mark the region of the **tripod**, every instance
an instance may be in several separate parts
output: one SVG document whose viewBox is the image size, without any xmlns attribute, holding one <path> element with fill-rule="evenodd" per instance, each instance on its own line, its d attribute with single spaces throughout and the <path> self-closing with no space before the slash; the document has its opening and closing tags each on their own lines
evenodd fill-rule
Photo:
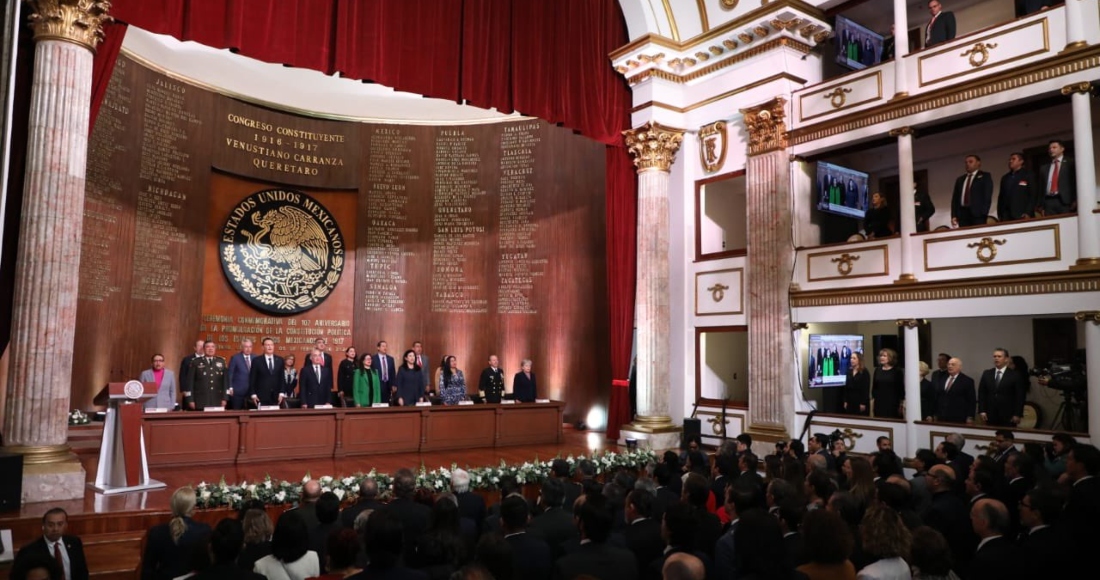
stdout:
<svg viewBox="0 0 1100 580">
<path fill-rule="evenodd" d="M 1080 428 L 1086 428 L 1080 416 L 1080 411 L 1079 404 L 1073 400 L 1073 393 L 1067 390 L 1061 390 L 1063 400 L 1051 424 L 1051 428 L 1057 428 L 1061 419 L 1061 429 L 1068 432 L 1075 432 Z"/>
</svg>

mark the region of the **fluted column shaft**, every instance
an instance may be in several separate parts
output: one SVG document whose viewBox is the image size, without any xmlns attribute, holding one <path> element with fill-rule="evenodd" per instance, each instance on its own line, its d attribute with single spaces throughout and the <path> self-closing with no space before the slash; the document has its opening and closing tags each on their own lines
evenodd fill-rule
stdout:
<svg viewBox="0 0 1100 580">
<path fill-rule="evenodd" d="M 1100 373 L 1094 369 L 1100 369 L 1100 311 L 1077 312 L 1075 317 L 1085 325 L 1085 343 L 1086 367 L 1088 371 L 1086 375 L 1086 382 L 1088 425 L 1088 432 L 1094 439 L 1100 432 Z"/>
<path fill-rule="evenodd" d="M 898 282 L 914 282 L 915 278 L 912 263 L 912 242 L 911 237 L 915 230 L 915 203 L 912 191 L 912 185 L 914 181 L 912 141 L 913 137 L 911 128 L 907 127 L 890 132 L 896 136 L 898 140 L 899 188 L 900 222 L 899 229 L 900 235 L 900 260 L 901 272 Z"/>
<path fill-rule="evenodd" d="M 638 421 L 669 420 L 668 409 L 671 317 L 668 298 L 669 286 L 669 199 L 668 192 L 670 177 L 668 172 L 653 168 L 641 171 L 638 176 L 637 260 L 638 264 L 635 309 L 637 364 L 636 376 Z"/>
<path fill-rule="evenodd" d="M 898 320 L 897 324 L 903 328 L 905 365 L 903 374 L 905 397 L 906 443 L 906 449 L 896 451 L 906 453 L 905 457 L 914 457 L 919 446 L 916 421 L 922 420 L 920 390 L 918 320 L 909 320 Z"/>
<path fill-rule="evenodd" d="M 1062 94 L 1071 94 L 1071 100 L 1074 146 L 1076 152 L 1074 159 L 1076 169 L 1078 232 L 1078 264 L 1085 265 L 1100 266 L 1100 233 L 1093 210 L 1097 209 L 1097 188 L 1090 102 L 1093 88 L 1089 81 L 1063 87 Z M 1066 7 L 1077 4 L 1076 0 L 1068 0 Z"/>
<path fill-rule="evenodd" d="M 1085 38 L 1083 9 L 1081 0 L 1066 0 L 1064 4 L 1065 8 L 1066 34 L 1066 49 L 1076 48 L 1087 45 Z"/>
<path fill-rule="evenodd" d="M 894 44 L 895 90 L 895 97 L 908 95 L 908 89 L 905 57 L 908 52 L 908 32 L 907 9 L 905 0 L 893 0 Z"/>
<path fill-rule="evenodd" d="M 28 454 L 27 460 L 47 462 L 66 457 L 67 425 L 76 316 L 88 139 L 93 55 L 87 47 L 71 42 L 50 39 L 39 41 L 36 46 L 25 181 L 16 269 L 14 305 L 7 401 L 4 426 L 5 444 Z"/>
</svg>

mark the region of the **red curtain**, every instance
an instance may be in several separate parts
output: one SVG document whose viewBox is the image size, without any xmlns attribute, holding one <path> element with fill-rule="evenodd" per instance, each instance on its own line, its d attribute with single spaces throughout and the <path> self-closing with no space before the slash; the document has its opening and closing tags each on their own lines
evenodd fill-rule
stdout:
<svg viewBox="0 0 1100 580">
<path fill-rule="evenodd" d="M 104 39 L 97 48 L 93 61 L 93 73 L 89 125 L 89 135 L 94 127 L 97 116 L 108 86 L 127 28 L 125 23 L 115 22 L 104 26 Z"/>
<path fill-rule="evenodd" d="M 611 369 L 613 381 L 609 405 L 607 431 L 608 438 L 618 439 L 620 426 L 632 420 L 627 382 L 629 372 L 634 320 L 636 265 L 636 172 L 626 148 L 608 146 L 605 153 L 606 179 L 606 255 L 609 302 L 609 325 Z"/>
</svg>

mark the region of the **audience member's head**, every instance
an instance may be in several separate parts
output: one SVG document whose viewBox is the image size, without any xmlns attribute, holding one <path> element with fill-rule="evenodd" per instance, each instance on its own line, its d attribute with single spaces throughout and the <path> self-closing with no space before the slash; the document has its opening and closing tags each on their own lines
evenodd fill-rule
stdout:
<svg viewBox="0 0 1100 580">
<path fill-rule="evenodd" d="M 226 564 L 235 563 L 244 543 L 244 533 L 243 526 L 240 521 L 229 518 L 225 518 L 219 521 L 211 533 L 209 546 L 211 558 L 214 564 Z"/>
<path fill-rule="evenodd" d="M 395 498 L 401 499 L 412 500 L 416 490 L 416 478 L 412 471 L 406 468 L 401 468 L 394 475 L 392 485 Z"/>
<path fill-rule="evenodd" d="M 301 500 L 302 503 L 311 503 L 315 502 L 320 498 L 322 491 L 320 483 L 316 480 L 311 479 L 303 485 Z"/>
<path fill-rule="evenodd" d="M 403 529 L 401 521 L 389 510 L 375 510 L 367 521 L 364 539 L 364 543 L 372 568 L 383 570 L 396 566 L 402 553 L 403 543 Z"/>
<path fill-rule="evenodd" d="M 1100 476 L 1100 450 L 1090 444 L 1078 443 L 1071 448 L 1067 457 L 1066 466 L 1066 474 L 1074 481 L 1080 479 L 1086 476 Z"/>
<path fill-rule="evenodd" d="M 726 503 L 727 509 L 732 517 L 743 515 L 751 510 L 760 509 L 765 507 L 765 501 L 759 487 L 751 482 L 747 482 L 743 481 L 735 481 L 726 488 Z"/>
<path fill-rule="evenodd" d="M 595 463 L 591 460 L 587 459 L 583 459 L 577 463 L 577 470 L 583 479 L 590 479 L 596 477 L 597 468 Z"/>
<path fill-rule="evenodd" d="M 885 449 L 874 455 L 872 461 L 872 468 L 878 478 L 885 478 L 895 474 L 901 474 L 902 472 L 899 459 L 893 450 L 889 449 Z"/>
<path fill-rule="evenodd" d="M 701 451 L 694 450 L 687 452 L 687 459 L 685 465 L 685 470 L 692 473 L 696 473 L 704 476 L 705 478 L 709 473 L 709 462 L 706 456 Z"/>
<path fill-rule="evenodd" d="M 530 509 L 527 501 L 521 497 L 513 496 L 504 498 L 500 505 L 500 515 L 502 527 L 506 534 L 521 531 L 525 529 L 528 523 L 530 515 Z"/>
<path fill-rule="evenodd" d="M 25 556 L 21 558 L 16 558 L 9 572 L 9 579 L 14 580 L 64 580 L 64 573 L 60 565 L 53 557 L 43 554 L 41 555 Z"/>
<path fill-rule="evenodd" d="M 551 462 L 551 471 L 554 477 L 565 478 L 571 477 L 571 471 L 568 463 L 565 459 L 557 458 Z"/>
<path fill-rule="evenodd" d="M 272 538 L 272 555 L 282 563 L 294 563 L 308 552 L 308 543 L 309 535 L 307 525 L 301 515 L 295 510 L 290 510 L 282 514 L 277 521 Z"/>
<path fill-rule="evenodd" d="M 954 488 L 956 480 L 956 474 L 954 468 L 948 465 L 940 464 L 930 468 L 927 474 L 926 478 L 929 489 L 934 493 L 949 491 Z"/>
<path fill-rule="evenodd" d="M 637 519 L 651 517 L 653 513 L 653 505 L 655 498 L 653 494 L 636 488 L 627 495 L 624 505 L 624 515 L 625 519 L 628 524 Z"/>
<path fill-rule="evenodd" d="M 272 536 L 274 527 L 272 522 L 264 509 L 250 509 L 245 514 L 242 522 L 243 534 L 243 540 L 246 545 L 259 544 L 270 540 Z"/>
<path fill-rule="evenodd" d="M 809 471 L 814 472 L 819 472 L 823 473 L 827 471 L 828 465 L 826 456 L 814 454 L 806 457 L 806 464 Z"/>
<path fill-rule="evenodd" d="M 790 498 L 779 504 L 775 514 L 782 528 L 784 533 L 797 532 L 800 530 L 802 522 L 807 512 L 805 505 L 800 501 L 794 498 Z"/>
<path fill-rule="evenodd" d="M 702 561 L 697 557 L 691 554 L 682 552 L 678 552 L 669 555 L 665 560 L 662 569 L 662 580 L 705 580 L 706 576 L 706 570 Z"/>
<path fill-rule="evenodd" d="M 956 432 L 948 434 L 945 438 L 945 441 L 950 443 L 956 446 L 957 450 L 962 450 L 965 446 L 965 437 L 959 433 Z"/>
<path fill-rule="evenodd" d="M 684 479 L 682 490 L 682 499 L 687 502 L 696 507 L 705 508 L 710 492 L 709 483 L 705 477 L 695 472 L 689 472 Z"/>
<path fill-rule="evenodd" d="M 451 473 L 451 488 L 454 493 L 465 493 L 469 491 L 470 481 L 469 473 L 462 469 L 454 469 Z"/>
<path fill-rule="evenodd" d="M 903 510 L 911 507 L 912 497 L 909 482 L 902 477 L 896 475 L 887 480 L 881 480 L 877 483 L 876 490 L 876 497 L 879 503 L 886 507 L 899 512 Z"/>
<path fill-rule="evenodd" d="M 331 572 L 352 568 L 356 563 L 361 548 L 361 544 L 358 535 L 354 530 L 344 528 L 331 531 L 326 541 L 326 555 L 328 562 L 325 568 Z"/>
<path fill-rule="evenodd" d="M 804 539 L 804 555 L 809 562 L 824 564 L 839 564 L 848 559 L 852 552 L 854 540 L 848 524 L 843 521 L 839 515 L 828 510 L 814 510 L 807 513 L 802 524 L 802 535 Z"/>
<path fill-rule="evenodd" d="M 605 498 L 598 494 L 588 494 L 583 501 L 578 501 L 574 511 L 575 519 L 582 538 L 600 544 L 604 543 L 610 535 L 613 524 L 613 517 Z"/>
<path fill-rule="evenodd" d="M 914 468 L 918 474 L 922 474 L 928 471 L 933 466 L 941 463 L 941 461 L 931 449 L 918 449 L 915 455 L 914 464 Z"/>
<path fill-rule="evenodd" d="M 58 542 L 64 534 L 67 528 L 67 512 L 63 509 L 59 507 L 50 508 L 43 516 L 42 521 L 42 526 L 43 534 L 49 542 Z"/>
<path fill-rule="evenodd" d="M 734 558 L 738 565 L 738 577 L 771 578 L 783 578 L 787 573 L 783 536 L 779 520 L 760 510 L 756 510 L 742 516 L 734 532 L 733 541 L 735 551 Z"/>
<path fill-rule="evenodd" d="M 849 492 L 843 491 L 838 491 L 830 495 L 827 506 L 827 510 L 836 513 L 845 523 L 851 527 L 857 527 L 862 520 L 865 506 L 864 503 Z"/>
<path fill-rule="evenodd" d="M 197 497 L 194 489 L 188 486 L 176 489 L 171 498 L 170 503 L 173 516 L 169 525 L 171 536 L 174 543 L 178 543 L 187 529 L 187 523 L 185 518 L 189 518 L 192 514 L 197 501 Z"/>
<path fill-rule="evenodd" d="M 379 493 L 378 485 L 376 480 L 370 477 L 365 477 L 360 481 L 359 488 L 359 501 L 368 501 L 375 500 Z"/>
<path fill-rule="evenodd" d="M 975 534 L 980 538 L 984 538 L 1003 535 L 1008 532 L 1010 522 L 1008 512 L 1003 503 L 994 499 L 983 498 L 973 504 L 970 511 L 971 524 Z"/>
<path fill-rule="evenodd" d="M 565 488 L 563 483 L 560 479 L 554 478 L 547 478 L 541 483 L 540 494 L 540 502 L 543 507 L 548 509 L 555 508 L 562 508 L 565 497 Z"/>
<path fill-rule="evenodd" d="M 514 494 L 521 495 L 522 488 L 519 484 L 515 476 L 508 474 L 501 476 L 497 485 L 500 489 L 501 497 L 502 499 Z"/>
<path fill-rule="evenodd" d="M 696 536 L 699 520 L 696 509 L 684 503 L 677 503 L 667 507 L 664 513 L 662 524 L 662 535 L 668 546 L 689 550 L 693 550 L 696 546 Z"/>
<path fill-rule="evenodd" d="M 514 563 L 513 548 L 501 535 L 485 533 L 479 540 L 475 549 L 475 564 L 480 566 L 490 576 L 460 576 L 460 578 L 484 578 L 488 580 L 512 580 L 514 576 Z"/>
<path fill-rule="evenodd" d="M 243 522 L 244 518 L 248 511 L 253 509 L 266 510 L 266 505 L 262 500 L 255 498 L 242 502 L 237 514 L 237 518 Z"/>
<path fill-rule="evenodd" d="M 874 505 L 870 507 L 865 514 L 860 527 L 862 545 L 862 549 L 866 555 L 876 559 L 883 559 L 900 558 L 908 560 L 910 556 L 911 534 L 896 511 L 890 507 Z"/>
<path fill-rule="evenodd" d="M 317 501 L 316 514 L 319 523 L 324 524 L 333 524 L 339 517 L 341 501 L 335 493 L 330 491 L 323 493 Z"/>
<path fill-rule="evenodd" d="M 949 545 L 944 537 L 939 531 L 927 526 L 921 526 L 912 531 L 911 557 L 909 561 L 914 573 L 914 578 L 918 573 L 923 577 L 947 577 L 951 570 L 953 564 L 951 551 Z"/>
<path fill-rule="evenodd" d="M 815 470 L 810 472 L 806 477 L 805 484 L 805 493 L 811 499 L 815 499 L 826 502 L 836 489 L 836 486 L 827 473 Z"/>
<path fill-rule="evenodd" d="M 460 533 L 460 514 L 456 497 L 452 494 L 448 493 L 443 493 L 437 497 L 431 508 L 431 521 L 430 526 L 432 530 L 450 532 L 456 535 Z"/>
<path fill-rule="evenodd" d="M 1058 522 L 1062 514 L 1064 501 L 1062 495 L 1050 487 L 1041 486 L 1030 489 L 1020 501 L 1018 505 L 1020 523 L 1026 530 L 1041 525 L 1054 525 Z"/>
</svg>

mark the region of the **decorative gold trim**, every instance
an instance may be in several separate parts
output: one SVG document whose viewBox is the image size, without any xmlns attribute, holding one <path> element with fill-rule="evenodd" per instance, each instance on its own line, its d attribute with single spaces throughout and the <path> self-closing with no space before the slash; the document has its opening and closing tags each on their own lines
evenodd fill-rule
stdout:
<svg viewBox="0 0 1100 580">
<path fill-rule="evenodd" d="M 844 106 L 846 99 L 845 95 L 852 92 L 852 89 L 842 86 L 838 86 L 830 93 L 823 95 L 825 99 L 829 100 L 830 104 L 834 109 L 838 109 Z"/>
<path fill-rule="evenodd" d="M 753 34 L 758 37 L 762 37 L 767 35 L 771 32 L 768 27 L 762 24 L 759 24 L 753 28 L 752 31 Z"/>
<path fill-rule="evenodd" d="M 1043 45 L 1041 49 L 1014 56 L 994 63 L 997 67 L 1041 54 L 1050 52 L 1049 27 L 1047 17 L 1037 20 L 1027 22 L 1011 28 L 990 33 L 976 40 L 974 49 L 988 40 L 997 38 L 1010 33 L 1037 25 L 1042 27 Z M 957 46 L 941 50 L 919 55 L 917 60 L 918 72 L 918 85 L 922 88 L 963 76 L 972 74 L 981 70 L 971 61 L 972 69 L 925 81 L 923 73 L 925 61 L 953 51 L 958 49 Z M 981 64 L 986 64 L 984 59 Z"/>
<path fill-rule="evenodd" d="M 744 124 L 749 135 L 749 155 L 756 155 L 773 151 L 786 149 L 788 145 L 788 137 L 786 125 L 786 99 L 778 96 L 761 105 L 741 110 Z"/>
<path fill-rule="evenodd" d="M 1055 56 L 1014 69 L 993 74 L 953 86 L 910 97 L 902 101 L 892 102 L 811 125 L 797 128 L 791 131 L 792 144 L 799 145 L 840 134 L 964 102 L 1083 71 L 1100 67 L 1100 44 L 1067 56 Z"/>
<path fill-rule="evenodd" d="M 909 126 L 905 126 L 899 128 L 893 129 L 888 132 L 888 136 L 893 137 L 903 136 L 907 135 L 916 136 L 916 130 Z"/>
<path fill-rule="evenodd" d="M 700 61 L 705 61 L 709 60 L 711 55 L 708 53 L 703 51 L 699 51 L 693 55 Z"/>
<path fill-rule="evenodd" d="M 23 461 L 25 465 L 42 465 L 68 462 L 76 458 L 72 452 L 70 446 L 66 444 L 59 445 L 37 446 L 24 446 L 16 445 L 3 447 L 4 451 L 11 453 L 17 453 L 23 455 Z"/>
<path fill-rule="evenodd" d="M 919 280 L 911 273 L 904 273 L 899 275 L 898 279 L 894 281 L 894 284 L 910 284 L 915 283 Z"/>
<path fill-rule="evenodd" d="M 781 80 L 787 80 L 798 83 L 805 84 L 807 80 L 785 72 L 777 74 L 708 98 L 684 107 L 680 107 L 657 101 L 648 101 L 632 108 L 630 113 L 634 113 L 649 107 L 655 107 L 662 108 L 679 113 L 686 113 L 729 97 Z"/>
<path fill-rule="evenodd" d="M 988 263 L 994 260 L 997 254 L 996 246 L 1006 244 L 1006 239 L 996 240 L 988 236 L 982 238 L 979 242 L 967 244 L 967 248 L 977 248 L 976 252 L 976 256 L 979 261 L 983 263 Z"/>
<path fill-rule="evenodd" d="M 1100 323 L 1100 311 L 1083 311 L 1079 312 L 1076 312 L 1074 316 L 1075 320 L 1082 322 L 1093 322 Z"/>
<path fill-rule="evenodd" d="M 728 149 L 728 137 L 726 121 L 718 121 L 701 127 L 698 132 L 700 161 L 706 173 L 713 173 L 724 165 Z M 719 152 L 714 152 L 716 141 Z"/>
<path fill-rule="evenodd" d="M 700 395 L 696 400 L 700 410 L 696 414 L 697 418 L 709 417 L 706 422 L 712 424 L 712 433 L 716 428 L 715 424 L 721 422 L 721 412 L 703 412 L 704 408 L 710 409 L 710 406 L 705 407 L 707 401 L 712 401 L 716 404 L 720 404 L 722 399 L 709 399 L 702 396 L 702 389 L 700 384 L 698 390 Z M 725 424 L 728 425 L 739 419 L 743 428 L 747 424 L 747 415 L 744 408 L 738 407 L 728 407 L 725 416 Z M 704 434 L 704 437 L 721 437 L 724 435 L 708 435 Z M 723 429 L 728 432 L 728 428 Z"/>
<path fill-rule="evenodd" d="M 705 4 L 705 0 L 696 0 L 698 10 L 703 33 L 708 32 L 710 29 L 709 21 L 707 13 Z"/>
<path fill-rule="evenodd" d="M 801 122 L 835 113 L 842 108 L 851 108 L 875 101 L 883 98 L 883 83 L 881 70 L 876 70 L 863 75 L 857 76 L 840 83 L 799 95 L 799 113 Z M 839 105 L 833 100 L 835 93 L 843 88 L 843 93 L 851 93 L 852 89 L 847 88 L 872 77 L 876 79 L 877 93 L 873 96 L 857 101 L 846 104 L 846 99 L 841 95 Z M 803 116 L 806 100 L 814 98 L 819 94 L 828 99 L 835 110 L 827 111 L 807 116 Z M 830 94 L 828 90 L 835 88 Z"/>
<path fill-rule="evenodd" d="M 833 288 L 789 293 L 792 307 L 800 308 L 888 303 L 958 299 L 974 299 L 1011 296 L 1089 292 L 1100 292 L 1100 275 L 1094 272 L 1060 272 L 1048 274 L 924 282 L 902 287 L 891 285 L 884 285 L 855 288 Z"/>
<path fill-rule="evenodd" d="M 1063 96 L 1068 96 L 1072 94 L 1079 93 L 1090 94 L 1095 92 L 1095 88 L 1090 81 L 1082 81 L 1084 82 L 1075 83 L 1062 87 L 1060 91 Z"/>
<path fill-rule="evenodd" d="M 738 46 L 737 42 L 731 39 L 726 39 L 722 41 L 722 46 L 729 50 L 735 50 Z"/>
<path fill-rule="evenodd" d="M 754 37 L 751 32 L 743 32 L 738 34 L 738 39 L 742 42 L 747 44 L 753 41 Z"/>
<path fill-rule="evenodd" d="M 832 251 L 811 253 L 806 255 L 807 275 L 807 282 L 815 282 L 843 279 L 852 279 L 869 277 L 890 276 L 889 247 L 886 243 L 877 245 L 855 248 L 849 252 Z M 860 255 L 855 252 L 876 252 L 881 249 L 884 267 L 883 271 L 855 275 L 851 275 L 851 262 L 860 259 Z M 839 257 L 830 259 L 830 263 L 837 263 L 838 276 L 830 276 L 812 277 L 812 264 L 815 258 L 826 256 L 837 256 L 839 253 Z"/>
<path fill-rule="evenodd" d="M 730 422 L 728 416 L 724 417 L 724 418 L 719 415 L 715 415 L 708 419 L 706 423 L 710 423 L 713 434 L 718 437 L 726 437 L 726 425 Z"/>
<path fill-rule="evenodd" d="M 812 50 L 811 46 L 789 37 L 778 37 L 727 57 L 723 59 L 687 74 L 679 74 L 661 69 L 652 68 L 627 78 L 628 83 L 633 85 L 651 78 L 659 78 L 671 82 L 683 84 L 764 53 L 778 47 L 787 47 L 807 55 Z M 694 59 L 684 58 L 683 63 L 690 61 L 689 68 L 696 64 Z"/>
<path fill-rule="evenodd" d="M 804 330 L 808 328 L 808 324 L 806 323 L 792 323 L 791 325 L 792 331 L 800 330 Z"/>
<path fill-rule="evenodd" d="M 1019 264 L 1057 261 L 1061 259 L 1060 233 L 1060 224 L 1056 223 L 1039 226 L 1000 230 L 993 233 L 1003 236 L 1040 231 L 1052 231 L 1054 236 L 1054 255 L 1050 257 L 1034 258 L 1003 261 L 996 264 L 990 264 L 997 254 L 994 245 L 1002 245 L 1007 242 L 1003 238 L 999 243 L 991 238 L 977 234 L 937 237 L 923 240 L 924 268 L 926 272 Z M 978 247 L 977 258 L 980 263 L 974 264 L 964 264 L 930 267 L 929 263 L 930 247 L 937 244 L 954 241 L 975 239 L 982 236 L 976 244 L 967 244 L 968 248 Z"/>
<path fill-rule="evenodd" d="M 1081 271 L 1096 270 L 1100 269 L 1100 258 L 1079 258 L 1074 265 L 1070 266 L 1070 271 Z"/>
<path fill-rule="evenodd" d="M 993 43 L 977 42 L 976 44 L 959 55 L 964 58 L 969 57 L 969 65 L 975 68 L 983 66 L 988 60 L 990 56 L 989 50 L 998 47 L 998 43 Z"/>
<path fill-rule="evenodd" d="M 680 37 L 674 14 L 669 0 L 661 0 L 667 18 L 670 26 L 670 31 L 673 41 L 680 42 Z"/>
<path fill-rule="evenodd" d="M 668 127 L 650 121 L 637 128 L 622 132 L 627 146 L 638 172 L 655 169 L 660 171 L 669 172 L 675 160 L 676 153 L 679 149 L 685 131 Z"/>
<path fill-rule="evenodd" d="M 113 20 L 108 13 L 112 4 L 106 0 L 29 0 L 31 13 L 28 18 L 34 30 L 34 41 L 56 40 L 74 43 L 85 48 L 94 53 L 98 44 L 104 39 L 103 26 Z"/>
<path fill-rule="evenodd" d="M 727 269 L 715 270 L 695 273 L 695 316 L 723 316 L 744 314 L 745 309 L 744 304 L 745 299 L 744 294 L 744 268 L 729 268 Z M 737 273 L 738 277 L 738 291 L 739 303 L 736 310 L 701 313 L 699 301 L 700 287 L 700 278 L 705 275 L 718 274 L 725 274 L 728 273 Z M 715 291 L 708 287 L 706 290 L 712 292 L 712 298 L 716 303 L 722 300 L 714 296 Z M 723 293 L 731 287 L 723 285 Z"/>
<path fill-rule="evenodd" d="M 1061 52 L 1068 52 L 1080 49 L 1088 46 L 1088 41 L 1080 40 L 1069 43 L 1067 43 Z"/>
<path fill-rule="evenodd" d="M 887 432 L 891 442 L 894 442 L 894 428 L 889 426 L 865 425 L 854 425 L 862 430 L 859 432 L 855 432 L 852 428 L 854 424 L 848 424 L 828 422 L 821 422 L 814 420 L 810 421 L 811 428 L 816 425 L 822 427 L 830 427 L 841 430 L 842 434 L 849 430 L 859 434 L 855 439 L 862 438 L 863 430 Z M 877 418 L 871 417 L 861 417 L 861 419 L 870 420 L 874 420 Z M 848 447 L 849 450 L 854 449 L 854 440 Z"/>
<path fill-rule="evenodd" d="M 720 4 L 721 8 L 728 11 L 736 8 L 740 0 L 720 0 Z M 702 7 L 704 0 L 698 0 L 700 7 Z"/>
<path fill-rule="evenodd" d="M 895 321 L 897 327 L 902 328 L 917 328 L 921 325 L 927 323 L 927 321 L 923 319 L 899 319 Z"/>
</svg>

